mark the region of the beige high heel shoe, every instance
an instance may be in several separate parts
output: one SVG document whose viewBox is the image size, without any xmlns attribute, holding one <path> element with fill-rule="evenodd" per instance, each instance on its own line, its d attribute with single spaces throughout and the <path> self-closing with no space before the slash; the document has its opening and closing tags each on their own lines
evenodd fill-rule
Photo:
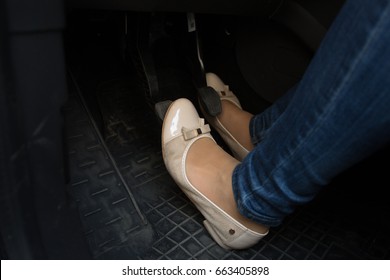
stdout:
<svg viewBox="0 0 390 280">
<path fill-rule="evenodd" d="M 237 160 L 242 161 L 246 157 L 249 152 L 244 146 L 239 143 L 236 139 L 225 127 L 220 121 L 218 117 L 214 117 L 210 116 L 202 106 L 200 103 L 201 110 L 207 121 L 220 135 L 225 142 L 229 147 L 233 154 L 233 155 Z M 217 92 L 219 96 L 221 101 L 224 100 L 228 101 L 232 103 L 239 108 L 242 109 L 241 105 L 238 99 L 230 89 L 228 85 L 224 84 L 222 80 L 214 73 L 206 73 L 206 81 L 208 86 L 213 88 Z"/>
<path fill-rule="evenodd" d="M 261 239 L 268 233 L 259 233 L 247 228 L 211 201 L 193 186 L 188 179 L 186 173 L 186 160 L 187 154 L 192 145 L 198 140 L 204 138 L 209 138 L 215 141 L 210 134 L 210 127 L 201 119 L 192 103 L 188 100 L 183 98 L 175 101 L 171 104 L 166 113 L 163 124 L 162 135 L 162 148 L 164 161 L 167 169 L 171 176 L 187 196 L 195 205 L 205 218 L 204 225 L 215 241 L 222 247 L 226 249 L 244 249 L 254 245 Z"/>
</svg>

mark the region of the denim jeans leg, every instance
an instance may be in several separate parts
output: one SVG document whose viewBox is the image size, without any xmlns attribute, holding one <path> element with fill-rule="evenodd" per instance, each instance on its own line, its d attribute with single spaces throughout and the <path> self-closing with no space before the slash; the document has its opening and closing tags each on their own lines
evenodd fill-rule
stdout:
<svg viewBox="0 0 390 280">
<path fill-rule="evenodd" d="M 309 202 L 335 176 L 390 142 L 390 1 L 349 0 L 344 6 L 330 29 L 287 105 L 280 114 L 275 114 L 262 137 L 261 141 L 233 172 L 233 191 L 240 212 L 245 216 L 267 226 L 277 226 L 283 221 L 284 217 L 292 212 L 297 205 Z M 253 132 L 263 130 L 265 115 L 254 118 L 251 123 Z"/>
<path fill-rule="evenodd" d="M 295 94 L 296 86 L 295 86 L 288 91 L 288 92 L 273 103 L 273 105 L 269 107 L 260 114 L 253 116 L 249 124 L 251 141 L 254 146 L 261 142 L 267 133 L 268 129 L 272 127 L 273 123 L 275 123 L 277 119 L 281 116 L 287 107 L 290 102 L 293 95 Z"/>
</svg>

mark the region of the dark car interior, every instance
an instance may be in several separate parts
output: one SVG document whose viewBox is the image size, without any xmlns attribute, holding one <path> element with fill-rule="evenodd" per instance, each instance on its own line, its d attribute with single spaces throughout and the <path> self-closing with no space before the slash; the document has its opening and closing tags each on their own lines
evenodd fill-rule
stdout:
<svg viewBox="0 0 390 280">
<path fill-rule="evenodd" d="M 269 260 L 274 259 L 309 260 L 328 259 L 390 259 L 390 204 L 386 195 L 390 182 L 387 175 L 389 148 L 383 149 L 338 176 L 310 203 L 300 207 L 251 249 L 228 251 L 218 246 L 203 227 L 201 214 L 170 177 L 163 163 L 161 149 L 161 131 L 162 119 L 170 101 L 183 97 L 190 99 L 197 106 L 199 100 L 207 101 L 209 90 L 205 81 L 205 73 L 212 72 L 220 76 L 238 97 L 244 109 L 254 114 L 260 113 L 299 82 L 343 4 L 343 0 L 312 1 L 304 0 L 179 1 L 85 0 L 48 1 L 0 0 L 0 243 L 1 259 L 138 259 L 142 260 L 209 259 Z M 214 138 L 224 149 L 229 150 L 219 135 L 213 133 Z"/>
</svg>

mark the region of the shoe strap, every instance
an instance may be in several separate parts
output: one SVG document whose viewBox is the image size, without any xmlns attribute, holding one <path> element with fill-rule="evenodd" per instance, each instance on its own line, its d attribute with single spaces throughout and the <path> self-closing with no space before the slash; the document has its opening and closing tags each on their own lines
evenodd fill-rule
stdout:
<svg viewBox="0 0 390 280">
<path fill-rule="evenodd" d="M 186 141 L 194 138 L 200 136 L 198 135 L 209 133 L 211 130 L 209 125 L 204 123 L 204 119 L 200 119 L 200 123 L 199 127 L 195 128 L 189 129 L 185 127 L 182 128 L 182 132 L 183 136 Z"/>
</svg>

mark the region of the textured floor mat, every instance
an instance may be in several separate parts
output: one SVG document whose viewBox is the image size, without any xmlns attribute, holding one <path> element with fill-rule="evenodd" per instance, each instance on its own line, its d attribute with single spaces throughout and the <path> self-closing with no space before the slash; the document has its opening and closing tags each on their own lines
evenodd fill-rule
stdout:
<svg viewBox="0 0 390 280">
<path fill-rule="evenodd" d="M 69 153 L 70 179 L 69 192 L 77 202 L 82 223 L 84 227 L 85 235 L 94 259 L 125 259 L 141 257 L 151 245 L 153 238 L 153 231 L 144 216 L 139 209 L 133 195 L 115 165 L 90 116 L 86 110 L 74 84 L 69 82 L 70 94 L 69 100 L 64 109 L 66 124 L 67 144 Z"/>
<path fill-rule="evenodd" d="M 111 13 L 113 21 L 102 21 L 98 30 L 91 28 L 97 24 L 83 24 L 86 18 L 83 13 L 74 26 L 77 37 L 71 37 L 69 41 L 75 43 L 68 56 L 82 93 L 104 137 L 104 141 L 116 163 L 116 170 L 90 118 L 74 96 L 75 89 L 71 87 L 72 97 L 66 111 L 66 125 L 71 133 L 67 139 L 69 150 L 69 164 L 72 177 L 70 191 L 78 203 L 86 237 L 95 258 L 120 259 L 278 259 L 390 259 L 390 206 L 386 192 L 390 183 L 388 174 L 388 164 L 377 164 L 388 161 L 388 152 L 335 180 L 311 203 L 299 209 L 284 221 L 282 226 L 275 228 L 255 246 L 246 250 L 226 251 L 217 245 L 203 227 L 202 216 L 173 181 L 167 172 L 162 160 L 160 139 L 161 127 L 145 97 L 145 91 L 139 78 L 133 66 L 123 62 L 115 45 L 119 40 L 115 37 L 116 15 Z M 232 36 L 226 36 L 225 28 L 221 28 L 220 36 L 215 37 L 214 31 L 202 42 L 211 44 L 216 51 L 204 53 L 207 65 L 235 89 L 244 107 L 253 112 L 261 112 L 268 104 L 259 98 L 244 81 L 236 63 L 234 52 L 230 49 Z M 169 43 L 165 48 L 158 44 L 162 60 L 158 59 L 157 71 L 160 85 L 169 100 L 192 93 L 189 82 L 179 64 L 168 56 Z M 215 27 L 221 22 L 219 17 L 212 16 L 209 28 Z M 142 215 L 138 214 L 135 205 L 139 205 Z M 148 224 L 144 225 L 142 216 L 146 217 Z M 367 171 L 371 165 L 374 171 Z M 215 137 L 221 145 L 220 138 Z"/>
<path fill-rule="evenodd" d="M 118 78 L 100 84 L 98 88 L 98 97 L 105 125 L 105 139 L 126 181 L 135 195 L 144 214 L 152 225 L 155 232 L 155 239 L 150 250 L 143 255 L 143 259 L 360 259 L 383 258 L 388 254 L 388 248 L 375 243 L 378 239 L 378 234 L 374 232 L 357 232 L 356 228 L 348 229 L 343 221 L 345 215 L 338 215 L 337 211 L 329 211 L 329 201 L 325 204 L 313 204 L 298 210 L 294 215 L 288 218 L 282 226 L 271 230 L 269 235 L 262 240 L 254 247 L 247 250 L 227 251 L 219 247 L 210 237 L 202 225 L 202 216 L 181 191 L 166 172 L 161 156 L 160 139 L 160 125 L 143 100 L 142 92 L 126 79 Z"/>
</svg>

